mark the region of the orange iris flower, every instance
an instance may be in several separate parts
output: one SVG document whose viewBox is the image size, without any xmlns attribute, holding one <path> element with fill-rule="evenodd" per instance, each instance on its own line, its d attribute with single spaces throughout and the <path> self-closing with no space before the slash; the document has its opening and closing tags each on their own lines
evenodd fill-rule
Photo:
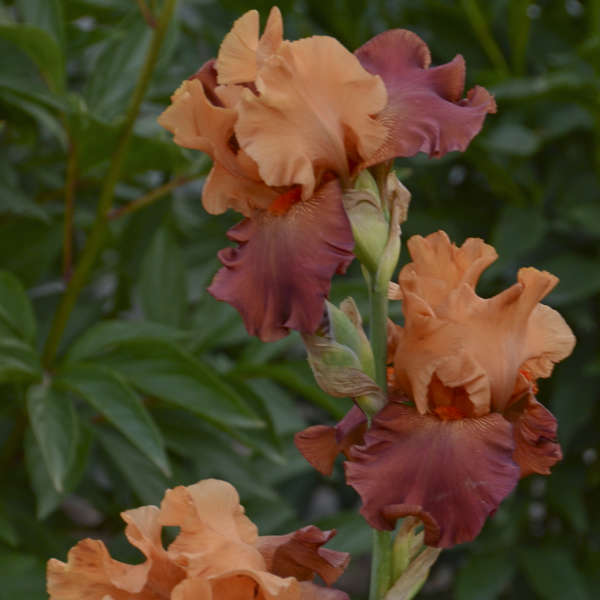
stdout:
<svg viewBox="0 0 600 600">
<path fill-rule="evenodd" d="M 167 491 L 160 508 L 153 506 L 142 507 L 121 513 L 127 525 L 125 532 L 128 539 L 147 559 L 139 565 L 127 565 L 111 558 L 103 542 L 91 539 L 82 540 L 69 551 L 67 564 L 52 558 L 48 563 L 47 584 L 50 600 L 219 600 L 349 600 L 345 593 L 313 584 L 312 579 L 316 573 L 329 585 L 339 577 L 349 562 L 349 554 L 321 548 L 336 532 L 324 532 L 311 525 L 284 536 L 258 536 L 257 528 L 245 515 L 236 490 L 224 481 L 209 479 L 188 487 L 181 486 Z M 180 532 L 166 550 L 161 542 L 162 526 L 178 526 Z"/>
<path fill-rule="evenodd" d="M 474 539 L 501 501 L 513 490 L 519 479 L 532 473 L 550 474 L 550 467 L 563 457 L 556 439 L 556 418 L 535 398 L 537 378 L 550 376 L 554 364 L 570 354 L 576 340 L 563 318 L 554 309 L 539 303 L 559 281 L 552 274 L 531 268 L 520 269 L 517 284 L 487 300 L 476 295 L 475 287 L 483 270 L 498 257 L 494 249 L 479 239 L 469 238 L 459 249 L 451 243 L 444 231 L 426 237 L 414 236 L 407 242 L 412 259 L 400 272 L 399 285 L 392 289 L 391 297 L 402 300 L 405 326 L 390 325 L 388 350 L 394 373 L 389 373 L 390 391 L 388 404 L 374 417 L 372 427 L 364 434 L 365 419 L 356 406 L 337 427 L 314 426 L 296 435 L 296 446 L 317 469 L 330 473 L 337 453 L 343 450 L 349 459 L 345 464 L 347 482 L 357 490 L 363 501 L 362 513 L 373 528 L 393 529 L 397 518 L 413 514 L 424 520 L 427 544 L 445 547 Z"/>
<path fill-rule="evenodd" d="M 316 36 L 292 42 L 284 40 L 280 10 L 273 8 L 260 38 L 258 11 L 250 11 L 237 20 L 223 41 L 216 59 L 208 62 L 173 94 L 171 104 L 159 118 L 159 123 L 174 134 L 175 144 L 209 153 L 214 165 L 204 185 L 203 204 L 208 213 L 217 214 L 231 208 L 247 217 L 227 234 L 237 244 L 218 253 L 223 265 L 208 290 L 216 298 L 230 303 L 240 311 L 249 332 L 266 341 L 281 338 L 291 329 L 313 333 L 319 325 L 333 274 L 344 271 L 353 258 L 353 235 L 342 202 L 342 192 L 361 169 L 401 156 L 411 156 L 421 151 L 437 157 L 453 150 L 464 150 L 481 128 L 486 114 L 496 109 L 494 100 L 484 88 L 474 87 L 463 100 L 465 63 L 461 56 L 444 65 L 430 69 L 429 49 L 417 35 L 405 30 L 390 30 L 372 39 L 352 54 L 332 37 Z"/>
</svg>

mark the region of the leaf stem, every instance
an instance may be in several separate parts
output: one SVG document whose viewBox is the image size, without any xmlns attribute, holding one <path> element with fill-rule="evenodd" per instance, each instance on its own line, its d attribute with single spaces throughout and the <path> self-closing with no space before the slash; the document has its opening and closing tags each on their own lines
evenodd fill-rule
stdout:
<svg viewBox="0 0 600 600">
<path fill-rule="evenodd" d="M 131 99 L 119 137 L 117 147 L 113 155 L 98 202 L 96 218 L 80 258 L 54 316 L 51 329 L 44 348 L 43 361 L 45 368 L 49 368 L 55 358 L 60 341 L 72 310 L 79 294 L 87 279 L 89 273 L 101 250 L 107 229 L 108 217 L 113 201 L 115 187 L 120 175 L 135 122 L 144 96 L 150 81 L 166 31 L 174 10 L 177 0 L 166 0 L 156 25 L 148 52 Z"/>
<path fill-rule="evenodd" d="M 65 202 L 63 232 L 63 279 L 68 282 L 72 273 L 73 251 L 73 222 L 75 194 L 77 171 L 77 148 L 75 140 L 69 135 L 69 146 L 67 164 L 65 191 Z"/>
<path fill-rule="evenodd" d="M 137 198 L 128 204 L 112 210 L 108 215 L 108 219 L 112 220 L 137 211 L 147 206 L 168 193 L 172 190 L 177 188 L 204 175 L 200 173 L 192 176 L 179 176 Z"/>
<path fill-rule="evenodd" d="M 387 375 L 386 371 L 387 355 L 387 322 L 388 306 L 387 289 L 381 289 L 381 285 L 377 281 L 378 277 L 370 277 L 370 340 L 375 362 L 376 381 L 386 396 L 387 392 Z M 380 531 L 373 529 L 373 536 L 371 576 L 369 600 L 381 600 L 385 595 L 392 584 L 392 531 Z"/>
<path fill-rule="evenodd" d="M 145 0 L 137 0 L 138 5 L 141 13 L 148 26 L 155 29 L 157 24 L 150 8 L 146 4 Z"/>
</svg>

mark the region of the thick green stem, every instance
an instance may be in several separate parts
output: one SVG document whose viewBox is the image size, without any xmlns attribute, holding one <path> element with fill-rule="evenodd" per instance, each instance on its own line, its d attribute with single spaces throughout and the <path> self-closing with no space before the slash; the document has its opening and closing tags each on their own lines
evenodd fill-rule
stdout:
<svg viewBox="0 0 600 600">
<path fill-rule="evenodd" d="M 370 277 L 370 337 L 375 363 L 376 382 L 386 395 L 387 391 L 387 375 L 386 371 L 387 355 L 387 316 L 388 310 L 387 287 L 383 291 L 376 277 Z M 373 544 L 369 600 L 381 600 L 385 595 L 392 584 L 392 532 L 373 530 Z"/>
<path fill-rule="evenodd" d="M 96 218 L 81 256 L 55 314 L 52 325 L 44 350 L 43 361 L 45 368 L 49 368 L 54 360 L 62 336 L 75 303 L 101 250 L 107 229 L 108 215 L 112 205 L 115 187 L 119 179 L 136 118 L 142 101 L 150 81 L 167 28 L 172 16 L 177 0 L 165 0 L 161 14 L 157 22 L 141 73 L 136 84 L 114 154 L 98 202 Z"/>
</svg>

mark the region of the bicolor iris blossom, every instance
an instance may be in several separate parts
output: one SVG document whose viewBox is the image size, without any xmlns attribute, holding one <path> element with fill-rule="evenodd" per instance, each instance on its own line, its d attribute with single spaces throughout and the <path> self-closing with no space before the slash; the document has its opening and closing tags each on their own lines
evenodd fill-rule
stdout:
<svg viewBox="0 0 600 600">
<path fill-rule="evenodd" d="M 514 488 L 520 478 L 533 473 L 550 474 L 550 468 L 563 457 L 556 439 L 557 420 L 536 398 L 538 378 L 550 377 L 554 364 L 570 355 L 576 340 L 563 318 L 554 310 L 540 302 L 559 281 L 550 273 L 530 268 L 520 269 L 517 283 L 489 300 L 476 295 L 475 287 L 482 272 L 498 257 L 494 249 L 479 239 L 470 238 L 458 249 L 441 230 L 426 237 L 413 236 L 407 244 L 413 260 L 400 271 L 399 284 L 391 289 L 391 298 L 401 299 L 405 326 L 390 325 L 388 344 L 390 367 L 388 402 L 365 432 L 366 418 L 356 406 L 336 427 L 314 426 L 296 435 L 296 445 L 313 466 L 325 474 L 330 473 L 337 453 L 346 453 L 346 481 L 361 495 L 363 516 L 375 529 L 392 530 L 398 518 L 413 514 L 424 522 L 426 544 L 445 547 L 475 539 L 487 518 Z"/>
<path fill-rule="evenodd" d="M 209 153 L 214 163 L 203 190 L 203 204 L 208 213 L 217 214 L 231 208 L 246 218 L 227 233 L 236 245 L 218 253 L 223 265 L 208 290 L 216 298 L 232 304 L 241 313 L 248 331 L 266 341 L 276 340 L 294 329 L 308 334 L 317 330 L 334 273 L 343 273 L 353 258 L 353 236 L 342 202 L 342 194 L 360 170 L 397 157 L 409 157 L 421 151 L 436 157 L 454 150 L 464 151 L 482 126 L 486 113 L 495 112 L 495 101 L 483 87 L 473 87 L 463 99 L 465 64 L 460 55 L 447 64 L 432 68 L 428 46 L 412 32 L 400 29 L 383 32 L 351 54 L 333 37 L 315 36 L 291 42 L 284 40 L 280 10 L 273 8 L 260 37 L 258 11 L 251 10 L 237 20 L 223 41 L 216 59 L 208 62 L 173 94 L 171 104 L 159 118 L 159 123 L 174 134 L 175 144 Z"/>
<path fill-rule="evenodd" d="M 181 486 L 167 491 L 160 507 L 147 506 L 123 512 L 122 516 L 127 524 L 125 532 L 129 542 L 144 554 L 146 561 L 137 565 L 124 564 L 111 558 L 103 542 L 92 539 L 82 540 L 69 551 L 67 563 L 52 559 L 47 563 L 47 587 L 51 600 L 205 600 L 348 600 L 348 596 L 341 591 L 316 585 L 312 581 L 316 573 L 329 585 L 339 577 L 349 562 L 349 554 L 321 548 L 336 533 L 309 526 L 283 536 L 258 536 L 257 528 L 245 515 L 236 490 L 224 481 L 209 479 L 188 487 Z M 161 540 L 162 526 L 178 526 L 180 532 L 166 550 Z"/>
</svg>

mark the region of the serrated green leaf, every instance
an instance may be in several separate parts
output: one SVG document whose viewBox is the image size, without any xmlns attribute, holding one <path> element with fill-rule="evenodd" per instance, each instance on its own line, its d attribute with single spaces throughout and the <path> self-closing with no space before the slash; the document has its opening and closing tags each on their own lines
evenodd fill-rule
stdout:
<svg viewBox="0 0 600 600">
<path fill-rule="evenodd" d="M 528 581 L 541 600 L 563 600 L 567 598 L 571 600 L 590 600 L 585 584 L 584 577 L 574 564 L 573 557 L 565 548 L 542 546 L 528 548 L 521 548 L 518 552 L 519 562 Z"/>
<path fill-rule="evenodd" d="M 181 342 L 190 335 L 186 332 L 156 323 L 144 321 L 127 321 L 111 320 L 101 322 L 88 329 L 81 337 L 76 340 L 69 350 L 66 358 L 67 362 L 83 361 L 103 354 L 121 344 L 126 343 L 138 342 L 150 344 L 163 342 L 172 343 Z"/>
<path fill-rule="evenodd" d="M 78 429 L 78 422 L 70 396 L 44 384 L 30 387 L 27 393 L 27 405 L 30 423 L 39 447 L 50 478 L 57 492 L 62 493 L 65 488 L 65 483 L 70 466 L 74 463 L 79 434 Z"/>
<path fill-rule="evenodd" d="M 6 271 L 0 271 L 0 320 L 4 322 L 18 337 L 25 341 L 32 343 L 35 337 L 35 318 L 31 303 L 23 286 L 19 280 L 13 275 Z"/>
<path fill-rule="evenodd" d="M 0 24 L 0 37 L 13 43 L 28 55 L 37 65 L 51 90 L 60 93 L 64 90 L 65 80 L 64 59 L 59 46 L 55 39 L 46 31 L 35 26 L 10 23 L 12 24 Z"/>
<path fill-rule="evenodd" d="M 172 232 L 166 227 L 161 227 L 156 233 L 142 263 L 139 290 L 140 301 L 145 315 L 149 320 L 173 326 L 181 326 L 184 320 L 187 303 L 187 289 L 185 277 L 185 272 L 181 250 Z"/>
<path fill-rule="evenodd" d="M 158 505 L 162 499 L 169 484 L 165 475 L 136 448 L 117 432 L 106 427 L 96 427 L 96 434 L 97 438 L 115 466 L 123 475 L 140 500 L 145 504 Z"/>
<path fill-rule="evenodd" d="M 36 352 L 27 344 L 15 338 L 9 337 L 0 338 L 0 383 L 7 382 L 22 382 L 37 381 L 41 379 L 43 374 L 40 359 Z"/>
<path fill-rule="evenodd" d="M 117 373 L 107 368 L 85 363 L 74 363 L 61 370 L 55 381 L 57 388 L 66 388 L 79 395 L 101 414 L 159 468 L 168 476 L 170 469 L 162 437 L 159 430 L 138 396 Z"/>
<path fill-rule="evenodd" d="M 516 566 L 513 556 L 502 552 L 488 555 L 472 555 L 458 572 L 456 586 L 456 600 L 496 600 L 514 576 L 516 570 Z"/>
</svg>

